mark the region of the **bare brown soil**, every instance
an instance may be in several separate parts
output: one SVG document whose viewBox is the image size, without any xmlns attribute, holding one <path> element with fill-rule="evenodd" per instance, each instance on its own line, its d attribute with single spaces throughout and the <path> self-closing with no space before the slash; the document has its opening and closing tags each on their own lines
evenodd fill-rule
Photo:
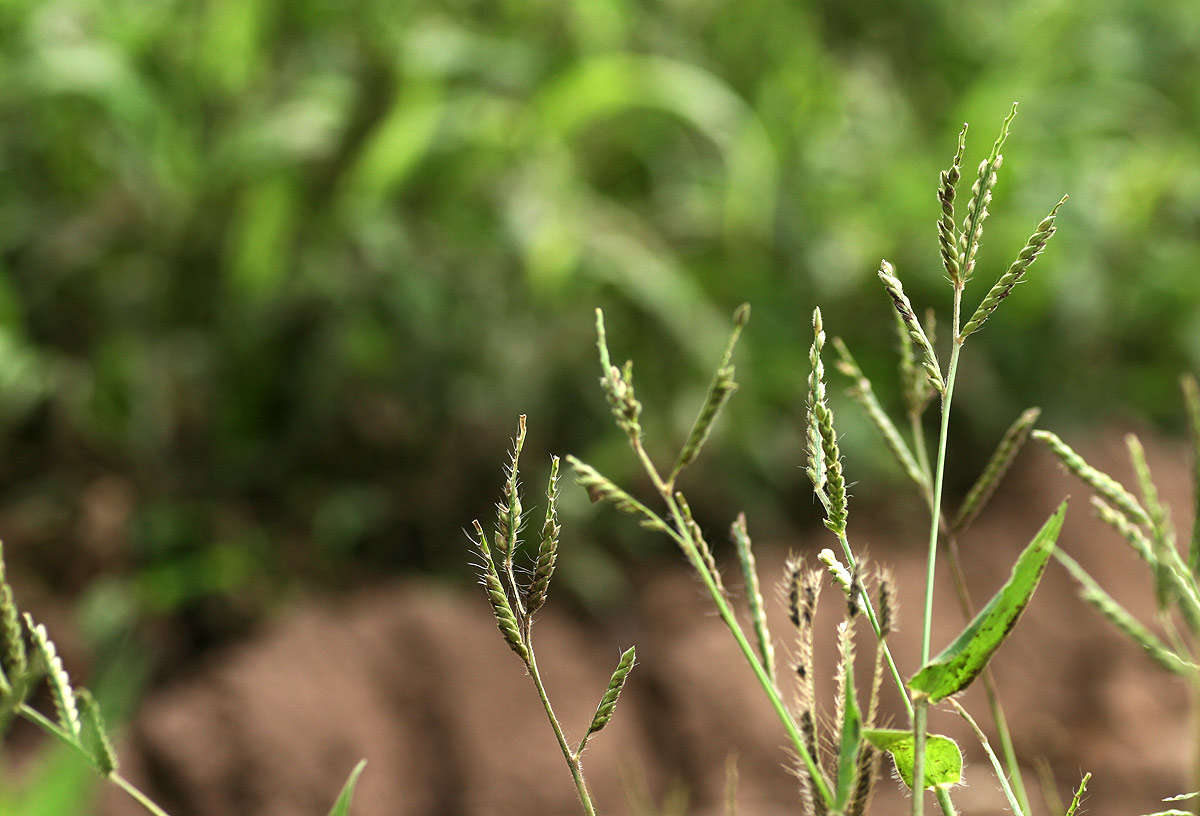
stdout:
<svg viewBox="0 0 1200 816">
<path fill-rule="evenodd" d="M 253 641 L 214 657 L 208 669 L 153 696 L 143 708 L 126 747 L 130 770 L 177 816 L 322 816 L 349 768 L 361 755 L 370 759 L 355 806 L 357 816 L 506 816 L 579 813 L 574 790 L 527 678 L 496 632 L 481 595 L 470 589 L 406 581 L 337 606 L 313 605 L 296 610 Z M 738 755 L 740 814 L 754 816 L 800 812 L 783 736 L 740 656 L 693 578 L 680 569 L 652 575 L 622 631 L 597 633 L 560 616 L 552 603 L 537 627 L 538 650 L 548 686 L 562 719 L 572 733 L 587 722 L 622 646 L 637 642 L 639 661 L 613 723 L 588 750 L 586 768 L 602 813 L 644 813 L 630 800 L 646 789 L 660 802 L 673 790 L 687 790 L 689 815 L 722 814 L 726 757 Z M 1192 729 L 1185 685 L 1162 672 L 1080 601 L 1061 567 L 1052 565 L 1029 611 L 994 663 L 1019 753 L 1028 762 L 1045 757 L 1065 799 L 1083 771 L 1094 772 L 1086 813 L 1129 815 L 1158 810 L 1157 797 L 1195 789 L 1189 775 Z M 1033 446 L 964 544 L 971 588 L 984 599 L 1003 581 L 1019 549 L 1065 494 L 1074 496 L 1061 544 L 1146 622 L 1155 616 L 1148 571 L 1087 511 L 1086 489 L 1059 472 L 1046 452 Z M 887 546 L 896 536 L 852 517 L 853 533 L 894 566 L 904 592 L 901 630 L 893 643 L 903 671 L 911 671 L 918 648 L 923 561 L 920 545 Z M 968 785 L 954 794 L 964 815 L 1008 813 L 982 751 L 950 712 L 934 711 L 931 728 L 958 737 L 968 756 Z M 1159 444 L 1149 451 L 1166 499 L 1178 510 L 1190 504 L 1182 450 Z M 815 532 L 807 541 L 758 542 L 763 576 L 778 575 L 787 547 L 810 554 L 831 542 Z M 946 582 L 938 585 L 935 648 L 954 636 L 962 620 Z M 1096 463 L 1125 476 L 1119 438 L 1081 448 Z M 873 812 L 900 815 L 906 806 L 895 782 L 885 777 Z M 829 636 L 818 643 L 818 675 L 835 664 Z M 137 813 L 115 794 L 104 801 L 105 816 Z M 1038 812 L 1045 812 L 1033 764 L 1024 770 Z M 964 702 L 987 724 L 983 697 L 973 689 Z M 841 604 L 827 589 L 824 604 L 830 631 Z M 869 640 L 861 638 L 860 655 L 870 655 Z"/>
</svg>

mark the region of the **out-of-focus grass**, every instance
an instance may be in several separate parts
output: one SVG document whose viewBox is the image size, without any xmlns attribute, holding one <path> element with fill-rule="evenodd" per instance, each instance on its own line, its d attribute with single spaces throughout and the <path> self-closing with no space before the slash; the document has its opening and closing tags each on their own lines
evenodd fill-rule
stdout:
<svg viewBox="0 0 1200 816">
<path fill-rule="evenodd" d="M 682 437 L 722 338 L 710 330 L 743 298 L 756 310 L 743 355 L 743 388 L 711 467 L 749 509 L 778 501 L 763 486 L 796 485 L 806 316 L 819 299 L 831 330 L 848 336 L 868 374 L 889 370 L 891 319 L 873 276 L 880 256 L 895 259 L 917 304 L 940 295 L 932 182 L 951 155 L 958 122 L 993 122 L 1015 98 L 1022 103 L 984 257 L 1008 258 L 1023 244 L 1022 217 L 1071 192 L 1057 243 L 988 337 L 959 393 L 966 444 L 991 439 L 1031 397 L 1054 416 L 1096 421 L 1124 411 L 1168 420 L 1177 371 L 1200 368 L 1200 279 L 1196 275 L 1200 203 L 1199 9 L 1192 0 L 893 4 L 887 15 L 855 2 L 431 2 L 14 0 L 0 10 L 0 405 L 2 505 L 24 548 L 74 546 L 89 485 L 115 478 L 128 496 L 132 550 L 115 556 L 102 547 L 70 581 L 88 582 L 88 563 L 124 562 L 141 588 L 135 610 L 194 605 L 209 597 L 250 615 L 285 575 L 323 581 L 364 563 L 395 568 L 459 563 L 454 533 L 492 488 L 488 454 L 508 431 L 498 420 L 526 410 L 544 435 L 533 447 L 576 451 L 622 478 L 616 455 L 587 431 L 597 420 L 587 339 L 591 306 L 603 304 L 639 367 L 640 393 L 674 423 L 655 438 Z M 846 432 L 855 461 L 886 463 L 867 430 Z M 1002 269 L 981 267 L 976 297 Z"/>
</svg>

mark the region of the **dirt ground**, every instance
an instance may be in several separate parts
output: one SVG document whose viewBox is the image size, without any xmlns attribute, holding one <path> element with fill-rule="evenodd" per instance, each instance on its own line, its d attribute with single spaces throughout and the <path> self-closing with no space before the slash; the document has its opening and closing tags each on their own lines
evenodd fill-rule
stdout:
<svg viewBox="0 0 1200 816">
<path fill-rule="evenodd" d="M 323 816 L 347 772 L 361 756 L 370 759 L 355 801 L 357 816 L 493 816 L 579 813 L 575 792 L 529 681 L 496 632 L 482 596 L 471 589 L 404 581 L 340 605 L 308 605 L 280 619 L 258 638 L 212 658 L 207 668 L 147 700 L 124 747 L 129 771 L 176 816 Z M 573 735 L 588 721 L 621 648 L 636 642 L 639 660 L 610 728 L 596 738 L 585 757 L 589 781 L 602 812 L 641 814 L 686 791 L 686 814 L 723 814 L 726 758 L 737 755 L 739 814 L 757 816 L 800 813 L 782 730 L 695 579 L 681 569 L 651 575 L 620 628 L 598 633 L 560 615 L 552 602 L 535 630 L 544 676 L 560 717 Z M 1162 672 L 1083 603 L 1060 565 L 1052 564 L 1037 597 L 993 663 L 1036 812 L 1046 814 L 1034 761 L 1044 758 L 1064 799 L 1084 771 L 1094 772 L 1085 812 L 1127 816 L 1160 810 L 1159 797 L 1194 789 L 1189 772 L 1194 732 L 1184 682 Z M 1047 452 L 1032 444 L 963 547 L 975 597 L 987 598 L 1004 579 L 1018 551 L 1063 497 L 1074 496 L 1060 544 L 1144 621 L 1155 620 L 1148 570 L 1087 510 L 1087 490 L 1058 470 Z M 893 648 L 906 674 L 919 647 L 919 607 L 924 568 L 919 546 L 885 547 L 896 535 L 852 516 L 852 539 L 868 542 L 892 564 L 906 593 Z M 967 753 L 966 785 L 953 795 L 964 815 L 1008 813 L 1001 791 L 979 746 L 951 712 L 936 710 L 930 729 L 955 736 Z M 1148 452 L 1183 531 L 1190 530 L 1188 481 L 1183 450 L 1160 444 Z M 764 582 L 778 575 L 787 549 L 812 555 L 831 540 L 815 531 L 807 541 L 757 541 Z M 962 622 L 948 581 L 937 595 L 935 649 L 954 637 Z M 834 666 L 831 631 L 842 606 L 827 587 L 816 666 L 819 678 Z M 1080 448 L 1087 457 L 1118 475 L 1126 474 L 1120 437 Z M 897 783 L 885 775 L 872 812 L 898 815 L 906 808 Z M 114 794 L 101 806 L 104 816 L 131 816 L 139 811 Z M 973 689 L 963 701 L 990 730 L 983 697 Z M 777 603 L 772 603 L 776 633 L 788 631 Z M 871 641 L 862 634 L 859 655 L 869 655 Z M 831 683 L 817 694 L 831 704 Z"/>
</svg>

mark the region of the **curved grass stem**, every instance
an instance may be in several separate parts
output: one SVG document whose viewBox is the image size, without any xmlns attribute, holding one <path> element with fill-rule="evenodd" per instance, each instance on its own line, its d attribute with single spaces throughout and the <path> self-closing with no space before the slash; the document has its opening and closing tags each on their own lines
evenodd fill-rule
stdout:
<svg viewBox="0 0 1200 816">
<path fill-rule="evenodd" d="M 553 709 L 538 669 L 531 642 L 530 641 L 528 668 L 536 689 L 565 760 L 569 768 L 585 813 L 589 816 L 596 816 L 595 808 L 583 777 L 582 766 L 579 754 L 571 749 L 566 739 L 565 734 Z"/>
</svg>

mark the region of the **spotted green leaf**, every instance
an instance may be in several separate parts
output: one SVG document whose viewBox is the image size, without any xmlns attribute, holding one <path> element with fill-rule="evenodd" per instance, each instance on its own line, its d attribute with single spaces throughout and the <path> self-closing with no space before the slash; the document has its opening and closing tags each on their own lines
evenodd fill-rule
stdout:
<svg viewBox="0 0 1200 816">
<path fill-rule="evenodd" d="M 915 696 L 924 697 L 931 702 L 937 702 L 966 688 L 983 669 L 995 651 L 1011 631 L 1034 593 L 1051 555 L 1065 515 L 1066 505 L 1065 500 L 1043 526 L 1015 563 L 1010 578 L 954 641 L 940 654 L 927 663 L 907 684 Z"/>
<path fill-rule="evenodd" d="M 924 777 L 924 789 L 954 785 L 960 782 L 963 761 L 961 752 L 954 740 L 946 736 L 929 734 L 927 738 Z M 907 787 L 912 790 L 914 758 L 914 740 L 912 731 L 895 729 L 865 729 L 862 736 L 872 745 L 890 754 L 898 774 Z"/>
</svg>

